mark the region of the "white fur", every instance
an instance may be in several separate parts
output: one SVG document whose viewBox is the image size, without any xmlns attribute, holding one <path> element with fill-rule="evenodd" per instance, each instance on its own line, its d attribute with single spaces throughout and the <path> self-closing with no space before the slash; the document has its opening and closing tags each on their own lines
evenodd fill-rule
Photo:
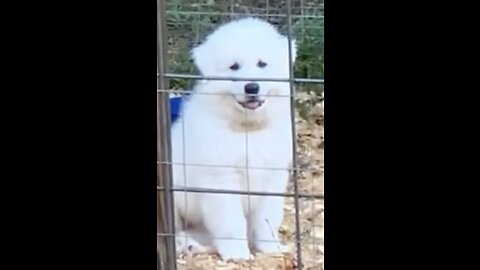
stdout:
<svg viewBox="0 0 480 270">
<path fill-rule="evenodd" d="M 203 188 L 261 192 L 285 192 L 289 177 L 289 168 L 292 158 L 290 87 L 289 83 L 260 81 L 260 98 L 265 103 L 255 110 L 245 109 L 238 103 L 245 100 L 244 85 L 250 81 L 209 81 L 198 82 L 189 101 L 184 104 L 181 118 L 172 126 L 172 153 L 174 186 L 181 187 Z M 175 192 L 176 229 L 181 235 L 176 238 L 179 251 L 206 252 L 212 247 L 225 259 L 249 259 L 251 255 L 250 246 L 261 252 L 277 252 L 285 251 L 278 238 L 278 230 L 283 218 L 284 197 L 274 196 L 253 196 L 205 193 Z M 233 76 L 239 78 L 289 78 L 289 66 L 288 39 L 280 35 L 272 25 L 258 19 L 248 18 L 228 23 L 218 28 L 200 45 L 193 50 L 193 58 L 203 76 Z M 203 228 L 204 243 L 193 233 Z M 236 62 L 241 66 L 236 72 L 229 69 Z M 268 63 L 265 68 L 257 67 L 258 60 Z M 296 43 L 292 42 L 292 59 L 295 58 Z"/>
</svg>

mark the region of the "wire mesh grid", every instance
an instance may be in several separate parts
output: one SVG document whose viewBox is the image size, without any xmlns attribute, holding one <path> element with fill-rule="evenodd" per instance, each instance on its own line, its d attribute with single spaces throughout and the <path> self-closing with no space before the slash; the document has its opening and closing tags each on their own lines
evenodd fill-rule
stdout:
<svg viewBox="0 0 480 270">
<path fill-rule="evenodd" d="M 199 3 L 194 0 L 157 0 L 159 33 L 158 46 L 158 129 L 158 178 L 157 182 L 158 204 L 157 232 L 159 251 L 158 267 L 162 269 L 323 269 L 323 74 L 323 0 L 229 0 L 223 1 L 209 0 Z M 197 80 L 285 81 L 290 83 L 290 95 L 285 95 L 291 99 L 292 111 L 293 163 L 290 169 L 291 176 L 287 193 L 246 191 L 184 187 L 172 186 L 172 166 L 179 165 L 185 166 L 212 167 L 229 169 L 235 166 L 220 164 L 172 162 L 170 130 L 171 125 L 169 100 L 174 95 L 188 95 Z M 174 192 L 223 194 L 255 196 L 272 196 L 285 197 L 285 220 L 280 229 L 283 240 L 292 246 L 294 255 L 291 263 L 287 263 L 286 257 L 270 256 L 257 256 L 253 262 L 229 264 L 209 255 L 188 260 L 175 253 L 175 229 L 173 208 Z M 289 39 L 295 39 L 298 45 L 297 58 L 294 66 L 290 58 L 290 71 L 289 78 L 233 78 L 200 76 L 190 57 L 191 48 L 202 41 L 210 32 L 222 23 L 247 16 L 262 18 L 274 25 Z M 247 170 L 286 170 L 283 168 L 250 166 Z M 247 135 L 245 145 L 249 145 Z"/>
</svg>

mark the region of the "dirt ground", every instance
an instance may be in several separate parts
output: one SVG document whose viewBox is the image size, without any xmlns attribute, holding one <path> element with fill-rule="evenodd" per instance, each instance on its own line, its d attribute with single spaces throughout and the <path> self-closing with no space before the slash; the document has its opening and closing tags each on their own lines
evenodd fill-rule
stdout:
<svg viewBox="0 0 480 270">
<path fill-rule="evenodd" d="M 244 269 L 259 270 L 287 270 L 294 269 L 323 270 L 324 254 L 324 204 L 323 199 L 303 198 L 299 200 L 300 210 L 299 208 L 302 259 L 303 268 L 297 265 L 295 237 L 296 232 L 294 198 L 287 198 L 284 208 L 285 212 L 284 222 L 280 229 L 283 243 L 291 247 L 292 254 L 256 254 L 254 260 L 250 262 L 243 261 L 227 262 L 220 260 L 216 254 L 199 254 L 192 257 L 179 256 L 177 260 L 177 266 L 179 270 L 240 270 Z M 297 164 L 302 169 L 298 174 L 298 180 L 299 194 L 324 194 L 324 150 L 323 101 L 312 101 L 313 96 L 302 94 L 299 98 L 299 106 L 307 109 L 306 120 L 298 116 L 296 119 L 298 144 L 297 151 Z M 293 193 L 293 186 L 291 181 L 289 187 L 289 193 Z"/>
</svg>

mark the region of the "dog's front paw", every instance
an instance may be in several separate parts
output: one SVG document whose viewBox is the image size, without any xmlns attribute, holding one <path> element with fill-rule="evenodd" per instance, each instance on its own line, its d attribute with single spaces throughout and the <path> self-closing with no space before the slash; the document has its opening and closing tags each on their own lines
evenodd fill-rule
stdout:
<svg viewBox="0 0 480 270">
<path fill-rule="evenodd" d="M 227 261 L 228 260 L 249 260 L 253 258 L 253 257 L 247 245 L 242 244 L 238 243 L 233 243 L 228 245 L 224 245 L 217 247 L 217 251 L 223 260 Z"/>
<path fill-rule="evenodd" d="M 288 253 L 291 251 L 289 247 L 285 245 L 278 243 L 274 242 L 258 241 L 256 243 L 256 249 L 261 252 L 264 253 Z"/>
<path fill-rule="evenodd" d="M 187 255 L 194 255 L 198 253 L 207 253 L 211 252 L 211 248 L 202 245 L 188 235 L 184 234 L 178 234 L 176 238 L 176 251 L 177 253 L 181 253 Z"/>
</svg>

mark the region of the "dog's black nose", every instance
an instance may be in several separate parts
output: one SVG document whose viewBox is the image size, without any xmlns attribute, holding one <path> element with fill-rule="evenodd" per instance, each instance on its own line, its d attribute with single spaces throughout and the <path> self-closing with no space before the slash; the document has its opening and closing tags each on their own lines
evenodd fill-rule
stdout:
<svg viewBox="0 0 480 270">
<path fill-rule="evenodd" d="M 249 83 L 245 85 L 245 92 L 248 94 L 258 94 L 259 90 L 259 85 L 256 83 Z"/>
</svg>

